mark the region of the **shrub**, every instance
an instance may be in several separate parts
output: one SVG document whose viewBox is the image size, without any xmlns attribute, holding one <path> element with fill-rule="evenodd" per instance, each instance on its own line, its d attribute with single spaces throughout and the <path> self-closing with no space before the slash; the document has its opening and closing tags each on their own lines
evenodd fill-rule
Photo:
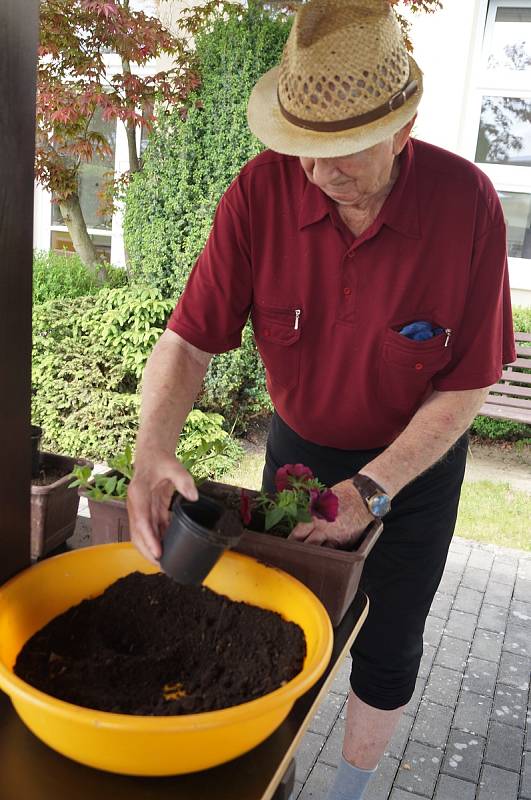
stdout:
<svg viewBox="0 0 531 800">
<path fill-rule="evenodd" d="M 181 293 L 189 273 L 208 236 L 216 206 L 221 196 L 245 163 L 263 149 L 263 145 L 251 134 L 246 122 L 246 107 L 249 94 L 259 76 L 277 63 L 289 30 L 289 23 L 252 4 L 251 8 L 223 18 L 214 18 L 208 28 L 196 37 L 196 54 L 202 85 L 192 97 L 187 117 L 183 120 L 178 109 L 166 116 L 161 115 L 144 154 L 143 170 L 133 176 L 126 197 L 124 232 L 133 280 L 160 288 L 166 296 L 176 297 Z"/>
<path fill-rule="evenodd" d="M 38 251 L 34 252 L 33 265 L 33 303 L 38 304 L 51 300 L 62 298 L 66 299 L 95 294 L 103 288 L 101 284 L 97 283 L 88 271 L 77 254 L 71 254 L 65 251 L 60 253 L 53 251 Z M 108 276 L 105 286 L 109 288 L 124 286 L 127 282 L 127 276 L 124 270 L 111 266 L 107 266 Z"/>
</svg>

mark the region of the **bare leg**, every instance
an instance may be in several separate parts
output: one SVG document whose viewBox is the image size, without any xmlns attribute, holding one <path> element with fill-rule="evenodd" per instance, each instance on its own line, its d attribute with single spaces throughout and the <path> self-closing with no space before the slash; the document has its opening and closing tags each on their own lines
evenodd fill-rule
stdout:
<svg viewBox="0 0 531 800">
<path fill-rule="evenodd" d="M 392 735 L 405 706 L 389 711 L 373 708 L 362 701 L 350 690 L 348 701 L 345 734 L 343 744 L 343 755 L 346 761 L 359 769 L 370 770 L 375 768 L 384 752 L 386 746 Z"/>
</svg>

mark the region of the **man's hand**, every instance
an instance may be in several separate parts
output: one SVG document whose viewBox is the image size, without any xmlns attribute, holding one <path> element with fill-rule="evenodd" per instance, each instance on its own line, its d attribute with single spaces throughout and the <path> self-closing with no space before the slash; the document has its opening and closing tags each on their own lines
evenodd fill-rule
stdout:
<svg viewBox="0 0 531 800">
<path fill-rule="evenodd" d="M 169 504 L 175 490 L 191 501 L 197 500 L 198 494 L 193 478 L 176 458 L 163 452 L 150 452 L 149 457 L 145 455 L 140 464 L 135 464 L 134 478 L 128 488 L 127 503 L 132 541 L 145 558 L 157 566 L 162 553 L 161 540 L 170 520 Z"/>
<path fill-rule="evenodd" d="M 334 522 L 329 522 L 315 517 L 311 523 L 299 523 L 288 537 L 308 543 L 338 548 L 345 548 L 352 547 L 358 540 L 369 524 L 373 521 L 374 517 L 370 514 L 364 501 L 350 480 L 345 480 L 331 487 L 333 492 L 338 496 L 339 502 L 338 516 Z"/>
</svg>

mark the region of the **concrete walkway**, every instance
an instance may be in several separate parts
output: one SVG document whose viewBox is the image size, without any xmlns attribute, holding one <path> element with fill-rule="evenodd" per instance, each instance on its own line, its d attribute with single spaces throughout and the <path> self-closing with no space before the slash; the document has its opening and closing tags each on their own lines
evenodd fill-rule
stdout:
<svg viewBox="0 0 531 800">
<path fill-rule="evenodd" d="M 415 693 L 366 793 L 365 800 L 531 800 L 531 721 L 529 713 L 529 682 L 531 663 L 531 554 L 454 538 L 445 572 L 427 621 L 423 657 Z M 304 738 L 296 757 L 296 781 L 294 797 L 300 800 L 324 800 L 340 757 L 350 663 L 347 659 Z"/>
</svg>

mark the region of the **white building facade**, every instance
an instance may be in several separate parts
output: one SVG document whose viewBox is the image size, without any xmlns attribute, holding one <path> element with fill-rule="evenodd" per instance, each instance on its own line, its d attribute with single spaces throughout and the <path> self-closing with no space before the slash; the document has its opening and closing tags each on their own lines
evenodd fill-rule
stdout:
<svg viewBox="0 0 531 800">
<path fill-rule="evenodd" d="M 510 278 L 513 304 L 531 306 L 531 0 L 444 0 L 444 8 L 432 15 L 410 14 L 415 57 L 424 73 L 424 94 L 414 132 L 417 137 L 456 153 L 476 163 L 492 180 L 499 194 L 507 224 Z M 96 244 L 113 264 L 124 265 L 121 213 L 116 213 L 111 220 L 98 216 L 96 193 L 112 163 L 84 166 L 81 177 L 80 195 L 91 235 Z M 34 247 L 42 249 L 70 247 L 68 234 L 48 193 L 38 186 L 35 196 Z M 120 173 L 128 168 L 127 143 L 123 126 L 119 123 L 104 131 L 114 143 L 114 169 Z M 170 26 L 174 23 L 183 4 L 175 0 L 159 0 L 158 6 L 161 19 Z"/>
</svg>

